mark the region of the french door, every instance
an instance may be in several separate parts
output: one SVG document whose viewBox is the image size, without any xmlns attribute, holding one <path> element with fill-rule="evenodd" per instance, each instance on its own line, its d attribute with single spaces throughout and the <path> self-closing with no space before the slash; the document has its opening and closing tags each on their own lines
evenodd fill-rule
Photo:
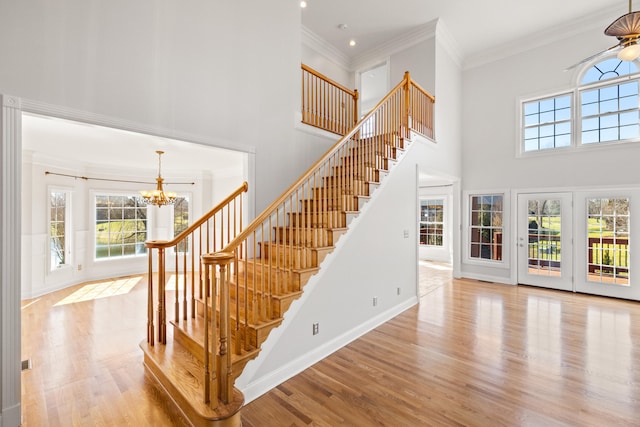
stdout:
<svg viewBox="0 0 640 427">
<path fill-rule="evenodd" d="M 518 231 L 517 236 L 518 280 L 519 284 L 526 284 L 564 290 L 573 290 L 572 221 L 572 193 L 530 193 L 518 195 Z"/>
<path fill-rule="evenodd" d="M 640 190 L 635 189 L 627 190 L 611 190 L 575 192 L 575 216 L 581 220 L 576 227 L 575 249 L 576 257 L 575 291 L 580 292 L 627 299 L 640 300 L 640 284 L 634 267 L 640 266 L 640 254 L 636 248 L 640 231 L 632 235 L 632 230 L 639 230 L 640 216 L 638 205 L 640 198 Z"/>
<path fill-rule="evenodd" d="M 640 189 L 618 190 L 579 191 L 571 193 L 522 193 L 518 195 L 517 236 L 518 282 L 524 284 L 640 301 L 640 283 L 633 271 L 633 266 L 640 265 L 640 252 L 634 249 L 640 233 L 632 234 L 635 224 L 640 224 L 640 209 L 633 209 L 640 201 Z"/>
</svg>

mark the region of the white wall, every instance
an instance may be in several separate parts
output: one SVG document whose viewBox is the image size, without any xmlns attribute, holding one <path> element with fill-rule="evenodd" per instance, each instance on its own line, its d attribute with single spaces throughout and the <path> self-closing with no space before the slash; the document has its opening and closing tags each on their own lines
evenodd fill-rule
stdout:
<svg viewBox="0 0 640 427">
<path fill-rule="evenodd" d="M 640 154 L 640 144 L 604 144 L 600 147 L 588 147 L 516 158 L 519 141 L 519 99 L 547 95 L 575 87 L 579 69 L 569 73 L 563 70 L 579 60 L 607 47 L 611 42 L 598 31 L 589 29 L 584 32 L 504 58 L 500 58 L 465 70 L 463 74 L 464 89 L 463 122 L 462 188 L 467 192 L 502 191 L 513 200 L 514 190 L 531 189 L 538 191 L 552 191 L 557 189 L 633 185 L 640 180 L 636 164 Z M 505 268 L 464 264 L 461 269 L 467 277 L 481 277 L 511 284 L 515 273 L 515 257 L 512 253 L 513 246 L 507 240 L 502 253 L 512 260 Z M 512 230 L 513 223 L 509 222 L 505 226 Z M 504 206 L 510 210 L 513 203 Z"/>
</svg>

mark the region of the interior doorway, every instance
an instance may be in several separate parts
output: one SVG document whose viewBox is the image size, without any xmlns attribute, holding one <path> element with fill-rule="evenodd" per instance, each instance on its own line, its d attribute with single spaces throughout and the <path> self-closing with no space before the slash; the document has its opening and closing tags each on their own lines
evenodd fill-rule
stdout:
<svg viewBox="0 0 640 427">
<path fill-rule="evenodd" d="M 389 62 L 384 62 L 366 70 L 358 73 L 359 85 L 359 114 L 361 119 L 365 115 L 390 91 L 389 74 Z"/>
</svg>

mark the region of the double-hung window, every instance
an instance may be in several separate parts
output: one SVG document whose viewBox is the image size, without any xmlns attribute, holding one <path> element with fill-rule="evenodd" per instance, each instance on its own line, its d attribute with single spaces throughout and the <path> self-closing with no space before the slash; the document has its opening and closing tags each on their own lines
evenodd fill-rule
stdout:
<svg viewBox="0 0 640 427">
<path fill-rule="evenodd" d="M 444 218 L 444 199 L 430 199 L 428 200 L 421 200 L 420 225 L 420 244 L 428 246 L 443 246 Z"/>
<path fill-rule="evenodd" d="M 55 270 L 69 264 L 69 252 L 70 252 L 68 235 L 70 228 L 70 191 L 55 189 L 49 191 L 49 238 L 50 270 Z"/>
<path fill-rule="evenodd" d="M 137 195 L 109 195 L 104 194 L 95 196 L 95 259 L 142 255 L 146 253 L 144 244 L 147 239 L 147 209 Z"/>
<path fill-rule="evenodd" d="M 500 261 L 503 259 L 503 216 L 504 198 L 502 194 L 484 194 L 482 195 L 470 195 L 470 202 L 469 239 L 470 249 L 469 255 L 471 259 Z"/>
</svg>

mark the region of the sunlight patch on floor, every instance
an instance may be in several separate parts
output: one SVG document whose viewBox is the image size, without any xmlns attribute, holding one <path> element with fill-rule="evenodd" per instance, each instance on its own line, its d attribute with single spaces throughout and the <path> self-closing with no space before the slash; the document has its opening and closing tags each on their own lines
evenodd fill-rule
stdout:
<svg viewBox="0 0 640 427">
<path fill-rule="evenodd" d="M 143 276 L 133 276 L 129 277 L 111 279 L 87 284 L 55 304 L 57 306 L 92 300 L 125 294 L 129 292 L 142 280 Z"/>
<path fill-rule="evenodd" d="M 437 270 L 450 271 L 452 270 L 452 266 L 449 264 L 439 263 L 430 261 L 420 260 L 419 263 L 420 265 L 435 269 Z"/>
</svg>

